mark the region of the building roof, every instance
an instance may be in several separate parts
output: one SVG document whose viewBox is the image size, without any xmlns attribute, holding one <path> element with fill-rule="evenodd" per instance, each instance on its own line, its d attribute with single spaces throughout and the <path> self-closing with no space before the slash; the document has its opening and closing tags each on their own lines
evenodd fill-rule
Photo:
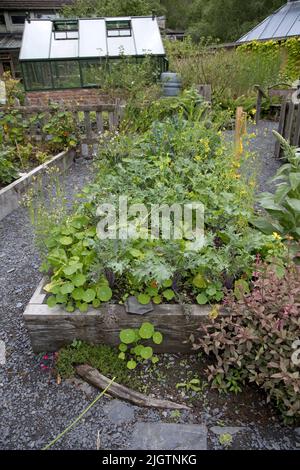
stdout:
<svg viewBox="0 0 300 470">
<path fill-rule="evenodd" d="M 117 57 L 121 55 L 132 56 L 143 56 L 147 54 L 158 55 L 165 55 L 164 49 L 158 25 L 156 18 L 148 17 L 119 17 L 115 18 L 100 18 L 78 19 L 78 33 L 73 33 L 64 39 L 53 30 L 56 23 L 57 25 L 57 20 L 33 20 L 26 22 L 23 34 L 22 45 L 20 55 L 20 60 L 36 60 L 74 58 L 86 58 Z M 111 37 L 107 28 L 107 22 L 123 22 L 129 21 L 131 26 L 131 30 L 122 31 L 120 36 L 115 37 Z"/>
<path fill-rule="evenodd" d="M 5 50 L 3 49 L 9 50 L 16 49 L 20 49 L 22 40 L 22 36 L 17 34 L 1 34 L 0 37 L 0 50 Z"/>
<path fill-rule="evenodd" d="M 61 8 L 64 5 L 72 4 L 75 0 L 16 0 L 0 0 L 0 9 L 3 10 L 16 10 L 14 11 L 20 10 L 24 11 L 29 10 L 41 10 L 45 9 L 48 10 Z"/>
<path fill-rule="evenodd" d="M 271 15 L 245 35 L 238 40 L 237 43 L 242 43 L 257 40 L 274 40 L 285 39 L 291 37 L 300 36 L 300 0 L 290 0 L 287 4 L 283 6 Z"/>
</svg>

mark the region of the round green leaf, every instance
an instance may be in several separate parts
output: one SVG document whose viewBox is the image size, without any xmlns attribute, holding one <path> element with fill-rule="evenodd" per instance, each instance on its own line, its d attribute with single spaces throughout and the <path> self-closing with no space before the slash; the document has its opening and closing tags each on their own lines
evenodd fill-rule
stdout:
<svg viewBox="0 0 300 470">
<path fill-rule="evenodd" d="M 122 343 L 126 344 L 130 344 L 134 342 L 136 337 L 134 330 L 130 329 L 125 329 L 121 331 L 119 336 Z"/>
<path fill-rule="evenodd" d="M 60 304 L 62 304 L 66 303 L 67 299 L 68 296 L 61 293 L 58 293 L 56 296 L 56 302 Z"/>
<path fill-rule="evenodd" d="M 110 300 L 112 296 L 112 290 L 107 286 L 100 286 L 97 290 L 97 295 L 98 297 L 102 302 L 106 302 Z"/>
<path fill-rule="evenodd" d="M 131 370 L 135 369 L 137 365 L 137 363 L 133 360 L 131 360 L 127 362 L 127 368 Z"/>
<path fill-rule="evenodd" d="M 137 298 L 137 299 L 140 304 L 145 305 L 149 303 L 151 299 L 149 295 L 145 294 L 139 294 Z"/>
<path fill-rule="evenodd" d="M 96 294 L 95 290 L 90 288 L 85 291 L 82 297 L 82 300 L 84 300 L 84 302 L 90 303 L 95 299 L 96 295 Z"/>
<path fill-rule="evenodd" d="M 161 344 L 163 340 L 163 335 L 159 332 L 155 332 L 153 335 L 152 339 L 155 344 Z"/>
<path fill-rule="evenodd" d="M 140 354 L 142 358 L 146 360 L 151 358 L 153 354 L 153 350 L 152 348 L 148 346 L 149 347 L 143 347 L 143 349 L 142 349 Z"/>
<path fill-rule="evenodd" d="M 83 288 L 81 287 L 77 288 L 75 288 L 72 293 L 71 295 L 73 299 L 78 300 L 82 300 L 83 298 L 84 292 L 85 292 Z"/>
<path fill-rule="evenodd" d="M 52 308 L 56 306 L 57 304 L 56 297 L 54 296 L 50 296 L 49 298 L 48 296 L 47 303 L 48 307 Z"/>
<path fill-rule="evenodd" d="M 152 298 L 153 303 L 157 305 L 162 303 L 162 297 L 159 295 L 155 296 Z"/>
<path fill-rule="evenodd" d="M 128 346 L 126 344 L 122 343 L 119 345 L 119 350 L 122 352 L 126 352 L 128 348 Z"/>
<path fill-rule="evenodd" d="M 68 305 L 67 303 L 66 310 L 66 311 L 70 313 L 74 312 L 74 308 L 73 304 L 69 303 Z"/>
<path fill-rule="evenodd" d="M 172 286 L 172 280 L 169 279 L 169 280 L 164 281 L 163 283 L 163 287 L 167 287 L 165 288 L 170 287 Z"/>
<path fill-rule="evenodd" d="M 153 364 L 156 364 L 159 360 L 160 359 L 156 356 L 152 356 L 151 360 Z"/>
<path fill-rule="evenodd" d="M 142 355 L 141 354 L 141 350 L 142 351 L 144 347 L 141 345 L 137 345 L 134 349 L 134 353 L 138 356 Z"/>
<path fill-rule="evenodd" d="M 83 313 L 87 312 L 88 308 L 88 304 L 86 303 L 80 303 L 79 306 L 79 310 Z"/>
<path fill-rule="evenodd" d="M 100 300 L 96 298 L 95 298 L 92 303 L 92 304 L 94 308 L 98 308 L 101 304 Z"/>
<path fill-rule="evenodd" d="M 118 356 L 119 359 L 124 360 L 125 360 L 125 353 L 124 352 L 120 352 Z"/>
<path fill-rule="evenodd" d="M 200 305 L 204 305 L 208 303 L 208 299 L 206 295 L 204 293 L 200 293 L 202 294 L 199 294 L 196 298 L 198 304 Z"/>
<path fill-rule="evenodd" d="M 86 276 L 81 273 L 79 273 L 72 277 L 72 281 L 75 286 L 78 287 L 83 286 L 86 282 Z"/>
<path fill-rule="evenodd" d="M 175 294 L 173 290 L 172 289 L 168 289 L 164 291 L 163 294 L 163 295 L 168 301 L 174 298 Z"/>
<path fill-rule="evenodd" d="M 201 289 L 206 287 L 206 282 L 203 276 L 199 273 L 194 277 L 193 281 L 193 285 L 198 288 Z"/>
<path fill-rule="evenodd" d="M 73 239 L 69 236 L 62 236 L 64 237 L 60 237 L 59 241 L 62 245 L 67 246 L 72 244 L 73 243 Z"/>
<path fill-rule="evenodd" d="M 63 293 L 63 295 L 72 293 L 74 289 L 74 285 L 70 282 L 66 282 L 68 283 L 65 283 L 61 286 L 60 291 L 62 295 Z"/>
<path fill-rule="evenodd" d="M 153 336 L 154 332 L 154 327 L 151 323 L 147 322 L 146 322 L 142 324 L 139 330 L 139 334 L 142 339 L 149 339 Z"/>
</svg>

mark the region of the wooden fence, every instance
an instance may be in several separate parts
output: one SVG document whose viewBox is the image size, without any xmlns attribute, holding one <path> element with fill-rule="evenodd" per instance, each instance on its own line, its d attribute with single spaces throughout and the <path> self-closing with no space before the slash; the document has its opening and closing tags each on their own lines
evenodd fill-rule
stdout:
<svg viewBox="0 0 300 470">
<path fill-rule="evenodd" d="M 27 131 L 33 139 L 42 140 L 49 138 L 49 135 L 42 130 L 50 116 L 61 111 L 67 111 L 73 114 L 77 127 L 78 134 L 80 138 L 83 153 L 88 156 L 91 150 L 91 146 L 96 145 L 100 135 L 107 131 L 113 132 L 118 129 L 124 108 L 118 101 L 114 104 L 77 105 L 47 106 L 26 106 L 4 107 L 0 108 L 0 112 L 6 113 L 13 112 L 19 113 L 26 119 L 30 121 L 30 117 L 36 116 L 38 119 L 33 119 Z"/>
<path fill-rule="evenodd" d="M 281 108 L 279 124 L 278 131 L 291 145 L 296 147 L 300 147 L 300 105 L 292 102 L 292 100 L 288 100 L 283 102 Z M 277 141 L 275 149 L 275 157 L 279 159 L 282 155 L 282 151 L 279 143 Z"/>
</svg>

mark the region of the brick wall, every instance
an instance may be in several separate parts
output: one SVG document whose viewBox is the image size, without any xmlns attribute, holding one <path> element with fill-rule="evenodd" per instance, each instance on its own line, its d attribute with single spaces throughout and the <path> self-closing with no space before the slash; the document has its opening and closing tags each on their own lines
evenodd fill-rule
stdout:
<svg viewBox="0 0 300 470">
<path fill-rule="evenodd" d="M 26 104 L 33 106 L 44 105 L 48 105 L 50 101 L 57 103 L 72 104 L 88 104 L 109 103 L 114 101 L 108 95 L 103 93 L 98 89 L 93 88 L 89 89 L 77 88 L 79 89 L 53 90 L 48 91 L 44 91 L 26 92 Z"/>
</svg>

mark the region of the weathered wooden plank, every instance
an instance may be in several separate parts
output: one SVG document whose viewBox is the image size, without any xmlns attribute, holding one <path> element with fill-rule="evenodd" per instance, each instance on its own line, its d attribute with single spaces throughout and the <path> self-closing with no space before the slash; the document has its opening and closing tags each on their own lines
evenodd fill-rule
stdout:
<svg viewBox="0 0 300 470">
<path fill-rule="evenodd" d="M 283 135 L 285 122 L 287 110 L 287 103 L 285 100 L 282 104 L 281 109 L 279 121 L 278 132 L 281 135 Z M 281 148 L 280 144 L 277 139 L 276 141 L 275 148 L 275 158 L 278 159 L 280 158 Z"/>
<path fill-rule="evenodd" d="M 298 103 L 296 110 L 295 108 L 296 117 L 295 124 L 294 133 L 292 141 L 292 145 L 298 147 L 299 147 L 300 141 L 300 106 Z"/>
<path fill-rule="evenodd" d="M 114 112 L 109 112 L 109 130 L 112 131 L 115 129 L 115 121 Z"/>
<path fill-rule="evenodd" d="M 102 112 L 96 111 L 96 119 L 97 129 L 99 133 L 103 133 L 104 129 L 103 123 Z"/>
<path fill-rule="evenodd" d="M 85 127 L 86 137 L 88 141 L 92 138 L 92 130 L 91 125 L 90 112 L 88 111 L 84 111 L 84 117 Z"/>
<path fill-rule="evenodd" d="M 35 352 L 48 351 L 57 351 L 60 347 L 71 343 L 75 338 L 95 344 L 107 344 L 116 346 L 120 343 L 119 334 L 122 329 L 129 328 L 139 328 L 144 321 L 151 321 L 157 329 L 163 333 L 164 339 L 163 344 L 154 346 L 155 352 L 192 352 L 192 346 L 188 339 L 202 323 L 207 323 L 211 307 L 207 306 L 170 304 L 154 305 L 154 310 L 144 316 L 128 314 L 123 305 L 113 304 L 102 304 L 99 309 L 90 308 L 86 313 L 82 313 L 78 310 L 70 314 L 60 307 L 50 308 L 44 303 L 46 295 L 43 289 L 46 280 L 42 280 L 33 296 L 24 313 L 24 320 L 30 336 L 32 347 Z M 223 310 L 221 314 L 227 314 Z"/>
</svg>

